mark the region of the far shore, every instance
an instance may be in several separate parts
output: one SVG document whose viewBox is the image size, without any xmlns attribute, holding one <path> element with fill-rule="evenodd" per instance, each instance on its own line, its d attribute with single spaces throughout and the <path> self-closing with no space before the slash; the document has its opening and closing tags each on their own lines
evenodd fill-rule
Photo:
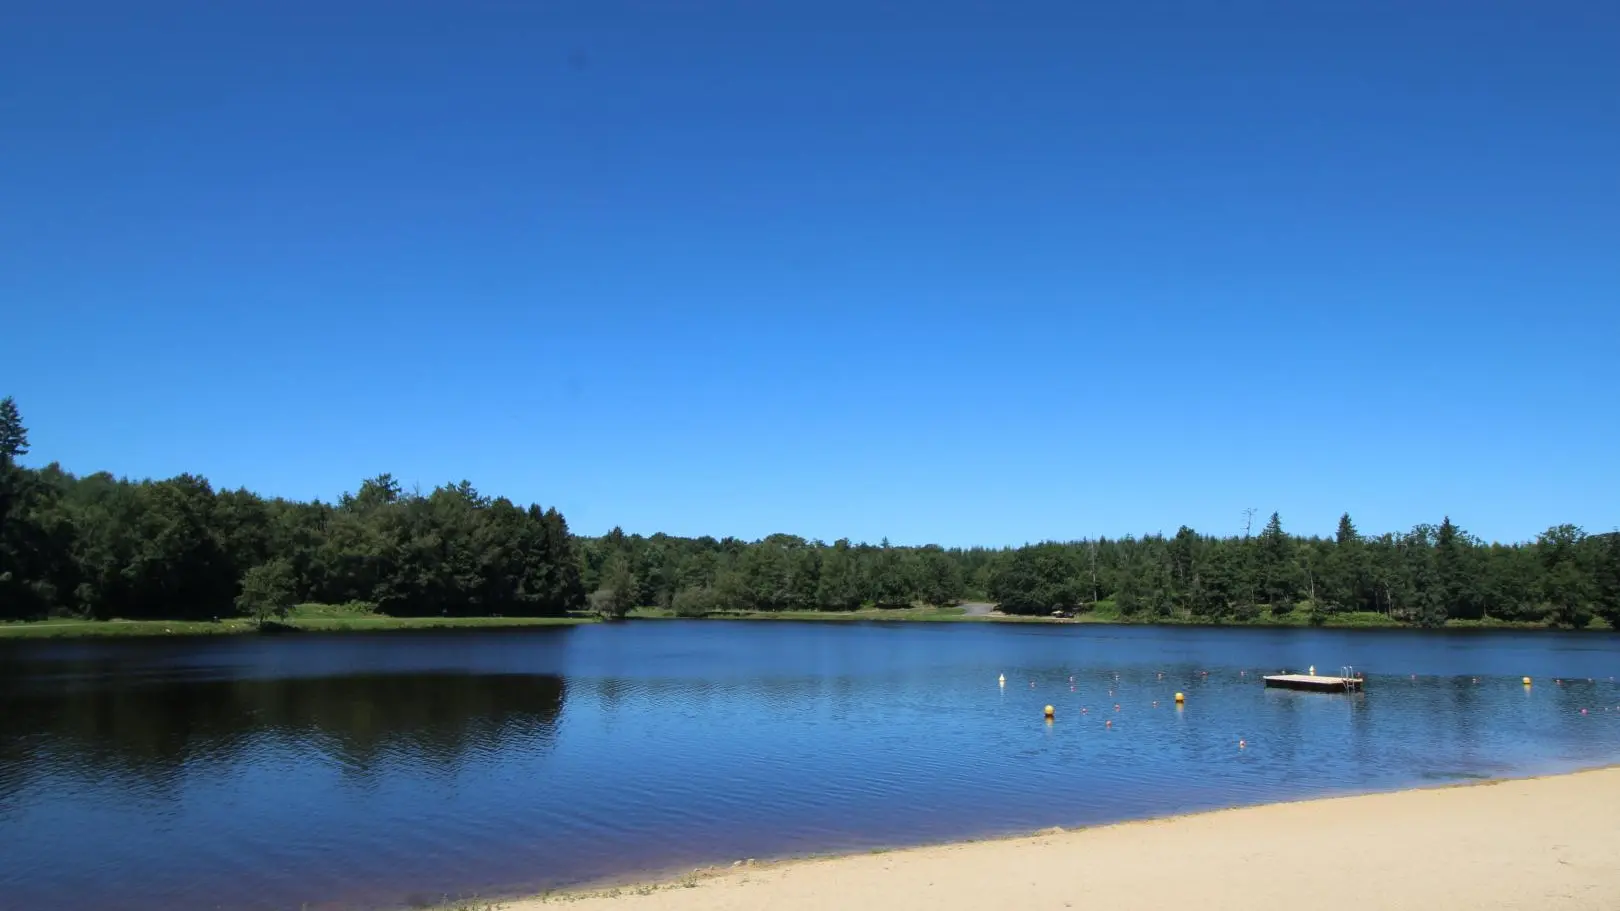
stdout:
<svg viewBox="0 0 1620 911">
<path fill-rule="evenodd" d="M 263 631 L 253 619 L 235 617 L 216 620 L 87 620 L 65 619 L 0 623 L 0 639 L 41 639 L 240 635 L 310 632 L 366 632 L 370 631 L 565 626 L 594 622 L 588 619 L 572 617 L 394 617 L 383 615 L 291 617 Z"/>
<path fill-rule="evenodd" d="M 1568 774 L 1266 805 L 997 840 L 763 864 L 747 860 L 670 881 L 452 907 L 536 911 L 564 907 L 581 911 L 821 911 L 831 908 L 882 911 L 1103 908 L 1148 911 L 1184 907 L 1215 911 L 1312 908 L 1538 911 L 1614 911 L 1620 903 L 1620 774 L 1620 766 Z"/>
<path fill-rule="evenodd" d="M 1423 628 L 1379 614 L 1359 613 L 1326 616 L 1317 624 L 1303 609 L 1277 616 L 1268 611 L 1253 620 L 1225 622 L 1161 618 L 1151 620 L 1123 617 L 1111 609 L 1061 616 L 1004 614 L 985 601 L 950 606 L 870 607 L 844 611 L 810 610 L 716 612 L 702 617 L 681 617 L 664 608 L 637 608 L 630 613 L 628 620 L 713 620 L 832 622 L 940 622 L 1149 626 L 1192 626 L 1245 628 L 1414 629 Z M 304 604 L 273 625 L 269 632 L 326 632 L 519 627 L 579 625 L 600 622 L 600 618 L 582 612 L 563 617 L 484 616 L 470 617 L 396 617 L 346 605 Z M 264 632 L 253 619 L 242 617 L 225 617 L 215 620 L 95 620 L 71 618 L 0 622 L 0 639 L 75 638 L 252 634 Z M 1543 623 L 1451 620 L 1442 629 L 1544 630 L 1557 628 Z M 1606 623 L 1595 619 L 1587 629 L 1598 631 L 1611 629 Z"/>
</svg>

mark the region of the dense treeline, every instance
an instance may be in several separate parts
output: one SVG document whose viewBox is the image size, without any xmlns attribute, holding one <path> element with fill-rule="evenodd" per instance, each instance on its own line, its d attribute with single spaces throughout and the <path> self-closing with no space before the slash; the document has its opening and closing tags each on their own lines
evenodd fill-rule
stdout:
<svg viewBox="0 0 1620 911">
<path fill-rule="evenodd" d="M 483 496 L 466 483 L 441 487 L 425 495 L 407 493 L 387 474 L 366 482 L 334 504 L 266 499 L 245 490 L 214 491 L 206 480 L 188 474 L 162 481 L 130 482 L 104 473 L 78 478 L 53 465 L 33 471 L 15 463 L 27 450 L 27 437 L 13 401 L 0 400 L 0 619 L 32 618 L 52 614 L 102 618 L 207 618 L 245 611 L 272 618 L 298 601 L 375 603 L 383 612 L 399 615 L 561 615 L 585 603 L 572 539 L 560 513 Z"/>
<path fill-rule="evenodd" d="M 1461 531 L 1449 519 L 1402 534 L 1363 538 L 1346 514 L 1333 539 L 1290 537 L 1275 513 L 1259 535 L 1218 538 L 1181 528 L 1176 535 L 1039 544 L 1008 550 L 913 548 L 811 542 L 783 534 L 750 544 L 731 539 L 626 536 L 620 532 L 581 542 L 586 586 L 606 590 L 632 588 L 628 603 L 662 606 L 687 615 L 727 610 L 851 609 L 864 605 L 948 604 L 974 597 L 991 599 L 1006 613 L 1029 615 L 1107 607 L 1126 619 L 1253 623 L 1267 611 L 1293 613 L 1303 607 L 1309 620 L 1325 622 L 1337 614 L 1376 613 L 1395 621 L 1437 626 L 1449 619 L 1548 623 L 1584 627 L 1596 616 L 1620 622 L 1620 534 L 1587 535 L 1573 526 L 1554 527 L 1528 545 L 1485 544 Z"/>
<path fill-rule="evenodd" d="M 1620 626 L 1620 534 L 1587 535 L 1573 525 L 1550 528 L 1530 544 L 1483 543 L 1447 520 L 1403 533 L 1363 537 L 1346 514 L 1333 538 L 1289 536 L 1275 513 L 1259 534 L 1213 538 L 1184 527 L 1174 535 L 1040 544 L 1003 550 L 825 543 L 778 533 L 759 541 L 628 535 L 617 529 L 599 538 L 573 538 L 559 512 L 483 496 L 466 482 L 412 494 L 383 474 L 331 504 L 265 499 L 245 490 L 215 491 L 200 477 L 134 482 L 100 474 L 77 478 L 54 465 L 34 470 L 17 465 L 28 439 L 13 401 L 0 403 L 0 619 L 64 614 L 98 618 L 202 618 L 242 611 L 269 618 L 298 601 L 367 602 L 396 615 L 558 615 L 588 607 L 606 616 L 622 616 L 634 606 L 659 607 L 688 617 L 731 611 L 847 610 L 989 599 L 1011 614 L 1043 614 L 1059 610 L 1109 610 L 1127 619 L 1249 622 L 1284 613 L 1323 622 L 1345 614 L 1377 614 L 1394 621 L 1436 626 L 1448 620 L 1496 620 L 1582 627 L 1598 616 Z"/>
</svg>

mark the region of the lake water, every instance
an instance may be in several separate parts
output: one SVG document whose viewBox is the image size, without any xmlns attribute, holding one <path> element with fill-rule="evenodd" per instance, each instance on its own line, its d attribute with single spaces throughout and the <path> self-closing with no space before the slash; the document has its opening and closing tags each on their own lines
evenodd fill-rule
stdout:
<svg viewBox="0 0 1620 911">
<path fill-rule="evenodd" d="M 401 908 L 468 894 L 494 896 L 755 858 L 943 841 L 1299 797 L 1551 772 L 1620 761 L 1620 637 L 1604 634 L 1282 630 L 968 624 L 844 624 L 661 622 L 551 629 L 26 643 L 0 645 L 0 909 L 24 911 Z M 1326 674 L 1352 664 L 1369 674 L 1364 696 L 1267 691 L 1258 675 L 1313 665 Z"/>
</svg>

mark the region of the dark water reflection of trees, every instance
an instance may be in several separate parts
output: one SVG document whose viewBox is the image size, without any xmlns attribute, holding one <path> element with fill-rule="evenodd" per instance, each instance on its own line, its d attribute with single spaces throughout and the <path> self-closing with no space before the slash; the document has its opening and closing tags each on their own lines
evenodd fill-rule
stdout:
<svg viewBox="0 0 1620 911">
<path fill-rule="evenodd" d="M 0 666 L 0 802 L 20 788 L 24 780 L 42 772 L 100 782 L 119 779 L 148 793 L 163 794 L 189 767 L 262 761 L 266 747 L 286 746 L 289 761 L 329 761 L 348 774 L 365 775 L 386 762 L 425 768 L 453 769 L 471 754 L 512 747 L 526 739 L 525 749 L 546 749 L 553 742 L 566 688 L 561 676 L 435 672 L 342 675 L 272 679 L 160 680 L 99 679 L 95 668 L 68 667 L 57 683 L 38 684 Z"/>
</svg>

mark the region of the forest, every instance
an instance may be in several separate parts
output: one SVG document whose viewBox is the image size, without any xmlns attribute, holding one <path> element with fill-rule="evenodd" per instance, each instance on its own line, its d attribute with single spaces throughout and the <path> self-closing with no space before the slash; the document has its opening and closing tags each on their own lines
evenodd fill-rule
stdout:
<svg viewBox="0 0 1620 911">
<path fill-rule="evenodd" d="M 271 622 L 299 603 L 363 603 L 377 612 L 400 617 L 559 616 L 586 611 L 613 619 L 643 607 L 691 617 L 752 612 L 835 611 L 989 600 L 1007 614 L 1041 616 L 1057 611 L 1089 611 L 1129 621 L 1255 623 L 1287 614 L 1318 623 L 1368 616 L 1415 625 L 1496 621 L 1580 628 L 1599 618 L 1620 628 L 1620 533 L 1588 534 L 1573 525 L 1552 526 L 1527 542 L 1493 543 L 1471 536 L 1447 518 L 1403 532 L 1363 535 L 1346 514 L 1331 538 L 1291 535 L 1275 513 L 1254 533 L 1214 537 L 1183 526 L 1175 534 L 1041 543 L 1001 549 L 824 542 L 778 533 L 756 541 L 627 534 L 617 528 L 597 538 L 572 535 L 560 511 L 484 495 L 464 480 L 419 493 L 383 473 L 329 503 L 267 498 L 244 489 L 216 490 L 201 476 L 133 481 L 104 472 L 77 477 L 58 466 L 24 467 L 29 441 L 17 403 L 0 399 L 0 621 L 46 618 L 199 619 L 244 615 Z"/>
</svg>

